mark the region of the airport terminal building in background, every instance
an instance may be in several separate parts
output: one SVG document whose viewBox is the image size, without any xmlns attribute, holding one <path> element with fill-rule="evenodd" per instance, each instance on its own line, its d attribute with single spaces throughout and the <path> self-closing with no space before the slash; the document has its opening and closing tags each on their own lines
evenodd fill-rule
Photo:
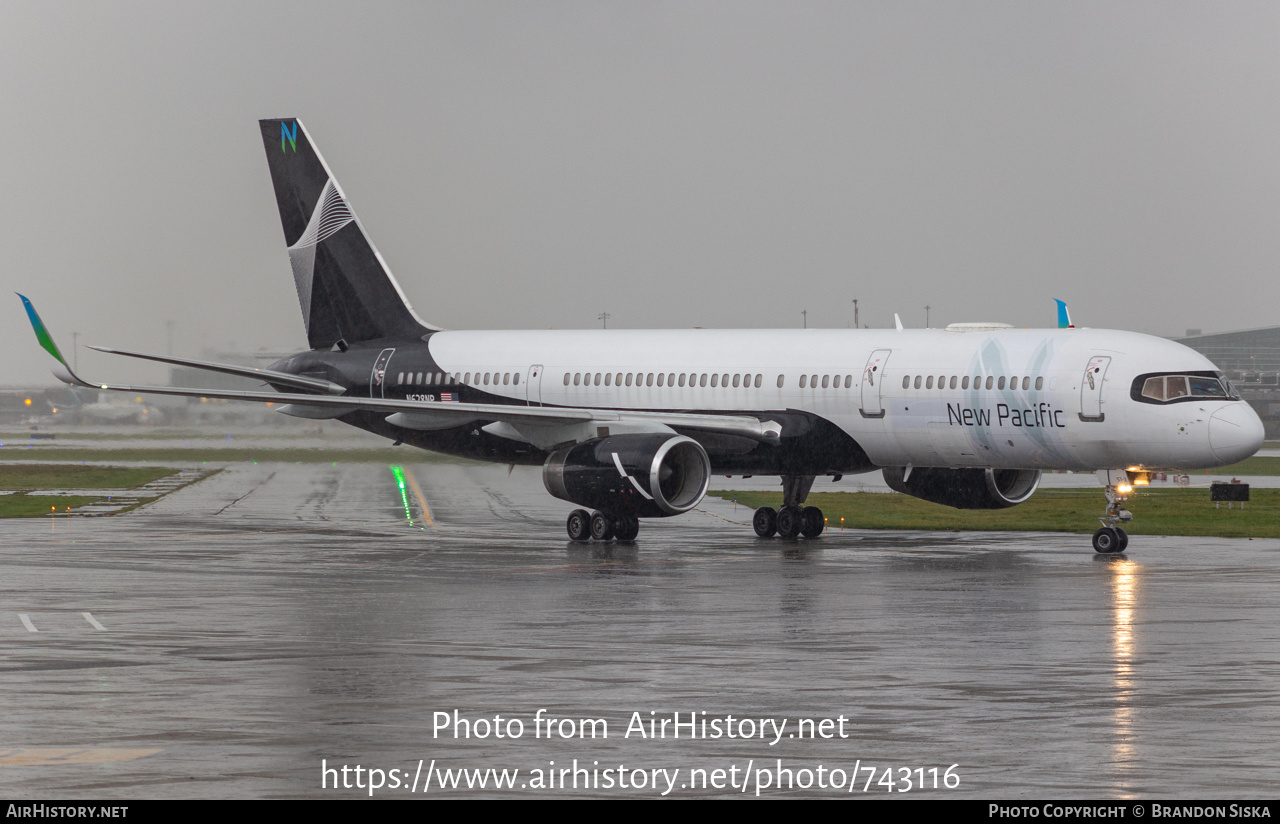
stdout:
<svg viewBox="0 0 1280 824">
<path fill-rule="evenodd" d="M 1222 370 L 1263 419 L 1268 439 L 1280 438 L 1280 326 L 1212 334 L 1201 334 L 1200 330 L 1188 329 L 1187 336 L 1173 340 L 1203 354 Z"/>
</svg>

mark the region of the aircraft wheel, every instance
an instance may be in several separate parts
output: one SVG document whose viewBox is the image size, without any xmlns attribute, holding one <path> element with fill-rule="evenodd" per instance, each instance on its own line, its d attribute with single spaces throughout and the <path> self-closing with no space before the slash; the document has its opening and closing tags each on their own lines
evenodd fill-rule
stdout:
<svg viewBox="0 0 1280 824">
<path fill-rule="evenodd" d="M 591 517 L 585 510 L 575 509 L 569 515 L 566 524 L 566 529 L 571 540 L 579 542 L 584 542 L 590 540 L 590 527 Z"/>
<path fill-rule="evenodd" d="M 614 519 L 598 511 L 591 514 L 590 523 L 590 532 L 592 540 L 607 541 L 614 537 L 615 532 L 614 523 Z"/>
<path fill-rule="evenodd" d="M 777 531 L 777 513 L 772 507 L 761 507 L 755 511 L 753 518 L 753 528 L 758 537 L 763 538 L 769 538 L 774 536 Z"/>
<path fill-rule="evenodd" d="M 634 541 L 638 534 L 640 525 L 638 519 L 633 516 L 619 515 L 617 518 L 614 528 L 614 534 L 618 541 Z"/>
<path fill-rule="evenodd" d="M 1127 549 L 1129 538 L 1126 531 L 1117 527 L 1116 532 L 1118 533 L 1119 541 L 1117 553 L 1124 553 Z"/>
<path fill-rule="evenodd" d="M 1095 551 L 1102 554 L 1114 554 L 1120 551 L 1119 547 L 1120 543 L 1119 531 L 1110 527 L 1101 527 L 1093 535 L 1092 541 Z"/>
<path fill-rule="evenodd" d="M 801 531 L 805 538 L 815 538 L 821 535 L 825 528 L 825 520 L 822 512 L 819 508 L 812 506 L 801 509 Z"/>
<path fill-rule="evenodd" d="M 777 512 L 776 523 L 778 534 L 781 538 L 793 539 L 799 536 L 801 532 L 802 523 L 801 510 L 797 507 L 785 506 Z"/>
</svg>

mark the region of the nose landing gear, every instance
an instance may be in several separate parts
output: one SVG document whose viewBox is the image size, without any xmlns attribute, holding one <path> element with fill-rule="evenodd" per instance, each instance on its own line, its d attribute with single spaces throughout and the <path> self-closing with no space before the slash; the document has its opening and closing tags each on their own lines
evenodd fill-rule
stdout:
<svg viewBox="0 0 1280 824">
<path fill-rule="evenodd" d="M 1108 504 L 1105 514 L 1097 519 L 1103 525 L 1093 535 L 1092 541 L 1095 551 L 1102 554 L 1118 554 L 1126 551 L 1128 544 L 1128 535 L 1118 524 L 1131 522 L 1133 514 L 1120 505 L 1127 502 L 1132 489 L 1127 473 L 1122 470 L 1099 470 L 1097 475 L 1104 486 L 1104 491 Z"/>
</svg>

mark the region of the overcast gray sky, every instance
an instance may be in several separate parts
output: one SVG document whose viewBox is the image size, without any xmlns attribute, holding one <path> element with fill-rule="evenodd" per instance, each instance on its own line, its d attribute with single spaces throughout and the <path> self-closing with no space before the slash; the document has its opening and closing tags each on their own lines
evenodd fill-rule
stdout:
<svg viewBox="0 0 1280 824">
<path fill-rule="evenodd" d="M 0 4 L 0 286 L 31 296 L 66 350 L 76 330 L 82 342 L 164 352 L 172 319 L 175 353 L 198 357 L 204 347 L 290 350 L 307 345 L 255 120 L 297 115 L 307 127 L 420 315 L 447 328 L 594 327 L 605 310 L 616 327 L 784 327 L 849 325 L 855 296 L 867 324 L 922 326 L 930 304 L 932 325 L 979 320 L 1052 326 L 1055 296 L 1069 301 L 1077 324 L 1167 334 L 1280 325 L 1280 3 L 539 2 L 357 3 L 4 2 Z M 1 385 L 51 382 L 16 297 L 3 298 Z M 80 364 L 90 377 L 136 379 L 132 364 L 81 350 Z"/>
</svg>

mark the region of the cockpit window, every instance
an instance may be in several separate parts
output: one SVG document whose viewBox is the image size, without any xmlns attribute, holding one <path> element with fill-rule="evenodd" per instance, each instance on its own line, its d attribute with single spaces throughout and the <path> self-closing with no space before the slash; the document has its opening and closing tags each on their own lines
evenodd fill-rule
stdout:
<svg viewBox="0 0 1280 824">
<path fill-rule="evenodd" d="M 1166 403 L 1183 401 L 1219 399 L 1224 400 L 1238 400 L 1239 396 L 1225 376 L 1218 372 L 1201 371 L 1181 374 L 1144 374 L 1135 378 L 1131 390 L 1132 399 L 1146 403 Z"/>
<path fill-rule="evenodd" d="M 1215 378 L 1192 377 L 1189 379 L 1192 397 L 1219 397 L 1226 398 L 1228 395 L 1221 383 Z"/>
</svg>

